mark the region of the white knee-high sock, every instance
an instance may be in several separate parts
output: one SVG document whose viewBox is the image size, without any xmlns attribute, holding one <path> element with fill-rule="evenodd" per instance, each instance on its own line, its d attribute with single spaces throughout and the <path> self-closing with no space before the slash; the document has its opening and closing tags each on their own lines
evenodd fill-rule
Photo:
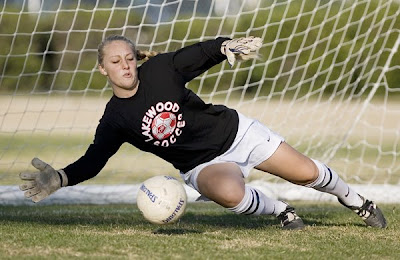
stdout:
<svg viewBox="0 0 400 260">
<path fill-rule="evenodd" d="M 322 192 L 326 192 L 334 195 L 338 197 L 344 203 L 349 206 L 355 206 L 359 207 L 363 205 L 363 201 L 359 195 L 352 189 L 339 177 L 337 173 L 328 167 L 324 164 L 316 160 L 312 159 L 316 165 L 319 171 L 319 175 L 317 179 L 312 183 L 305 186 L 310 187 Z"/>
<path fill-rule="evenodd" d="M 260 191 L 247 185 L 245 187 L 245 194 L 242 200 L 238 205 L 234 207 L 228 209 L 237 214 L 254 215 L 273 215 L 277 216 L 287 208 L 287 204 L 281 201 L 269 198 L 264 194 Z"/>
</svg>

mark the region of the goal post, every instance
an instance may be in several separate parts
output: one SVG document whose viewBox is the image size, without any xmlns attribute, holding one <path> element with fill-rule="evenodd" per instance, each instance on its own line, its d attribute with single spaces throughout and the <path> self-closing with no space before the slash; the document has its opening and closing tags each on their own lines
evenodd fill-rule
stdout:
<svg viewBox="0 0 400 260">
<path fill-rule="evenodd" d="M 173 51 L 188 45 L 222 36 L 234 38 L 253 35 L 264 39 L 258 59 L 240 63 L 231 69 L 225 60 L 186 85 L 205 101 L 227 105 L 262 122 L 285 138 L 287 142 L 308 156 L 329 164 L 343 178 L 357 189 L 377 201 L 399 203 L 400 163 L 400 0 L 350 0 L 338 1 L 316 0 L 225 0 L 157 1 L 153 0 L 73 1 L 10 0 L 0 2 L 0 173 L 0 203 L 23 203 L 22 192 L 17 190 L 19 172 L 33 170 L 30 162 L 33 157 L 38 157 L 57 168 L 61 168 L 78 159 L 92 142 L 96 126 L 113 91 L 97 68 L 97 46 L 105 36 L 121 33 L 134 41 L 138 49 L 164 52 Z M 95 178 L 53 196 L 56 202 L 109 203 L 130 201 L 134 196 L 137 184 L 154 175 L 169 174 L 179 178 L 178 171 L 161 159 L 124 144 Z M 276 177 L 254 170 L 248 180 L 270 196 L 286 199 L 330 199 L 329 195 L 321 195 L 284 182 Z"/>
</svg>

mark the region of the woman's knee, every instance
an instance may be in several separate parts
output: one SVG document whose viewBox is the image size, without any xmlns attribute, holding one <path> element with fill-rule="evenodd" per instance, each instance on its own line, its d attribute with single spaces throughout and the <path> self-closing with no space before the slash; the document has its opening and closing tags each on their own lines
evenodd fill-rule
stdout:
<svg viewBox="0 0 400 260">
<path fill-rule="evenodd" d="M 305 186 L 306 185 L 313 183 L 318 177 L 319 175 L 319 171 L 317 166 L 311 159 L 307 158 L 303 163 L 299 165 L 298 170 L 300 174 L 297 176 L 301 176 L 301 178 L 295 182 L 296 184 Z"/>
<path fill-rule="evenodd" d="M 228 181 L 228 182 L 222 185 L 218 190 L 218 197 L 216 202 L 225 207 L 230 208 L 237 206 L 242 200 L 244 196 L 245 191 L 244 188 L 244 184 L 242 187 L 241 183 L 233 182 Z"/>
<path fill-rule="evenodd" d="M 197 184 L 200 192 L 203 195 L 221 205 L 225 207 L 233 207 L 239 204 L 243 198 L 244 194 L 244 190 L 245 184 L 240 170 L 237 165 L 233 164 L 223 163 L 225 164 L 217 164 L 208 166 L 201 171 L 197 179 Z"/>
</svg>

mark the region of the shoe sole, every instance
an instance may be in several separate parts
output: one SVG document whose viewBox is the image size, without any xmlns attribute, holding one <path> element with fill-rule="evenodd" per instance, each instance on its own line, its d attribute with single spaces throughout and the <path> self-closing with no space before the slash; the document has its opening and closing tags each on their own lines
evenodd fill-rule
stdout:
<svg viewBox="0 0 400 260">
<path fill-rule="evenodd" d="M 381 210 L 377 207 L 376 207 L 373 213 L 366 219 L 364 221 L 367 225 L 376 228 L 386 228 L 387 226 L 387 222 Z"/>
<path fill-rule="evenodd" d="M 288 224 L 282 227 L 283 230 L 300 230 L 305 228 L 305 226 L 302 220 L 302 219 L 299 218 L 294 220 Z"/>
</svg>

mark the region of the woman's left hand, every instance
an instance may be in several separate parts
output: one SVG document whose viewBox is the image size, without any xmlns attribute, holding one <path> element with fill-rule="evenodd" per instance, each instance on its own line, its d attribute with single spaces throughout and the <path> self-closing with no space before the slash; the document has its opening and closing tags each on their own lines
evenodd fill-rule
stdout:
<svg viewBox="0 0 400 260">
<path fill-rule="evenodd" d="M 234 65 L 236 60 L 241 61 L 249 60 L 250 59 L 257 58 L 257 51 L 261 48 L 262 44 L 262 40 L 260 37 L 248 36 L 250 37 L 245 37 L 229 40 L 222 43 L 221 48 L 221 52 L 226 55 L 229 63 L 232 68 Z"/>
</svg>

